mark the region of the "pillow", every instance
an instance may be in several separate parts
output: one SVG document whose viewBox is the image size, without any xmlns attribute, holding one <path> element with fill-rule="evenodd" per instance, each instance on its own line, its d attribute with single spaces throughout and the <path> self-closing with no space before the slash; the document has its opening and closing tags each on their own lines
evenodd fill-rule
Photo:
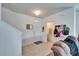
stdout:
<svg viewBox="0 0 79 59">
<path fill-rule="evenodd" d="M 58 46 L 62 48 L 66 54 L 71 55 L 70 52 L 70 47 L 69 49 L 68 45 L 61 41 L 58 41 L 54 43 L 53 46 Z"/>
<path fill-rule="evenodd" d="M 58 46 L 54 46 L 51 48 L 54 54 L 54 56 L 65 56 L 68 55 L 64 52 L 63 48 L 62 48 Z"/>
</svg>

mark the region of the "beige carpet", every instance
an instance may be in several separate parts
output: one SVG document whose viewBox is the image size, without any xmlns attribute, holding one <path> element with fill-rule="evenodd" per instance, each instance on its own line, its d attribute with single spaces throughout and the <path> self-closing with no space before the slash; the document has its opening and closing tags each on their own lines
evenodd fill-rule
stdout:
<svg viewBox="0 0 79 59">
<path fill-rule="evenodd" d="M 23 53 L 21 54 L 24 56 L 45 56 L 52 52 L 51 49 L 51 45 L 52 47 L 53 42 L 45 42 L 47 43 L 42 43 L 38 45 L 34 44 L 34 43 L 23 47 L 22 50 Z"/>
</svg>

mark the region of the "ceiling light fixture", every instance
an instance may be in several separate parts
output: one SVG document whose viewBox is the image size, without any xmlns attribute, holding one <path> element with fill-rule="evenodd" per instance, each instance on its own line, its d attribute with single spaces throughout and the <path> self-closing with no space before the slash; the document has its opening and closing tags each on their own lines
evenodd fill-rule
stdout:
<svg viewBox="0 0 79 59">
<path fill-rule="evenodd" d="M 35 10 L 33 13 L 37 16 L 38 16 L 43 13 L 39 10 Z"/>
</svg>

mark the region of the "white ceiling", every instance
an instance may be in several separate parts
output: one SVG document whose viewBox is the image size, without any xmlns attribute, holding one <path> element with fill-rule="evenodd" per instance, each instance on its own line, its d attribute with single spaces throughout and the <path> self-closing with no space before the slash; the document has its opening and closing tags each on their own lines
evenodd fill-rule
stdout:
<svg viewBox="0 0 79 59">
<path fill-rule="evenodd" d="M 76 12 L 79 13 L 79 3 L 76 7 L 77 11 L 76 9 Z"/>
<path fill-rule="evenodd" d="M 38 17 L 43 18 L 51 15 L 64 10 L 65 9 L 71 8 L 72 7 L 76 5 L 75 3 L 3 3 L 2 6 L 7 8 L 18 13 L 22 13 L 27 15 L 34 16 L 36 17 L 33 13 L 33 10 L 38 9 L 42 11 L 43 13 L 39 16 Z"/>
</svg>

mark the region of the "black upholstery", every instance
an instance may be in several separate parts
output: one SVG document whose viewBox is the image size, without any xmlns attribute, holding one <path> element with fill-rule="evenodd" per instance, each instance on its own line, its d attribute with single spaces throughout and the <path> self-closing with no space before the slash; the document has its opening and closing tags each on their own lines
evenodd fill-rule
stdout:
<svg viewBox="0 0 79 59">
<path fill-rule="evenodd" d="M 75 37 L 73 36 L 69 36 L 63 41 L 70 47 L 70 51 L 71 55 L 76 56 L 78 56 L 79 55 L 78 48 L 78 47 L 75 41 L 76 41 Z"/>
</svg>

